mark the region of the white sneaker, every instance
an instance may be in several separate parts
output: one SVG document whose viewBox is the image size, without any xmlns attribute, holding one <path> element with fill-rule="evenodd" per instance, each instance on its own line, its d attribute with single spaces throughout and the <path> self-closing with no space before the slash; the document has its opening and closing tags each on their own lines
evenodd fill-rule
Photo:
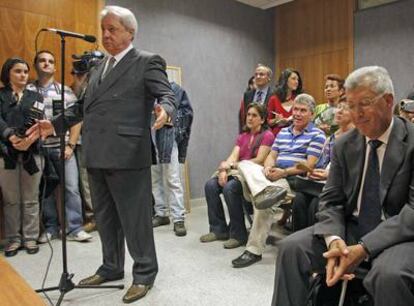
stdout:
<svg viewBox="0 0 414 306">
<path fill-rule="evenodd" d="M 68 234 L 67 236 L 67 240 L 71 241 L 75 241 L 82 242 L 87 241 L 93 238 L 92 237 L 92 236 L 84 231 L 83 229 L 76 234 Z"/>
<path fill-rule="evenodd" d="M 52 234 L 46 231 L 42 233 L 38 239 L 38 243 L 41 244 L 47 243 L 47 242 L 58 238 L 58 235 L 56 234 Z"/>
</svg>

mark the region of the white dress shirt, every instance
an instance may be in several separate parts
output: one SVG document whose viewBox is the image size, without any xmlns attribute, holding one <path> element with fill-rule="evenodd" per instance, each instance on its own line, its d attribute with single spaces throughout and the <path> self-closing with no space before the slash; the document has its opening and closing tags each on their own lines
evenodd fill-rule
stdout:
<svg viewBox="0 0 414 306">
<path fill-rule="evenodd" d="M 108 56 L 102 75 L 105 75 L 106 73 L 107 68 L 111 58 L 114 58 L 115 60 L 114 64 L 112 68 L 113 69 L 121 60 L 133 47 L 132 42 L 128 47 L 116 55 L 114 56 Z"/>
</svg>

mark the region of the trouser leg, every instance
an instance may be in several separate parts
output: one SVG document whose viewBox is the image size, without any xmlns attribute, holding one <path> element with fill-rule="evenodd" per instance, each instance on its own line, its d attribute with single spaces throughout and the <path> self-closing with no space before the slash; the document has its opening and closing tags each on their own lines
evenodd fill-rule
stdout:
<svg viewBox="0 0 414 306">
<path fill-rule="evenodd" d="M 3 200 L 4 223 L 5 237 L 10 241 L 21 242 L 21 235 L 20 231 L 21 223 L 21 198 L 20 191 L 21 193 L 20 178 L 20 167 L 18 164 L 16 169 L 4 169 L 4 162 L 3 158 L 0 158 L 0 185 L 2 190 Z"/>
<path fill-rule="evenodd" d="M 124 274 L 124 266 L 125 248 L 124 235 L 115 202 L 110 193 L 109 184 L 106 180 L 105 175 L 105 170 L 95 169 L 88 169 L 92 200 L 94 204 L 94 211 L 96 219 L 97 227 L 102 246 L 103 259 L 103 263 L 99 268 L 96 273 L 108 279 L 122 277 Z"/>
<path fill-rule="evenodd" d="M 314 225 L 316 222 L 316 213 L 318 212 L 319 202 L 319 197 L 313 197 L 310 203 L 310 205 L 308 211 L 308 226 Z"/>
<path fill-rule="evenodd" d="M 82 166 L 83 151 L 82 146 L 78 145 L 75 152 L 76 157 L 78 166 L 81 196 L 83 200 L 85 212 L 85 216 L 87 220 L 91 220 L 94 219 L 93 212 L 93 204 L 91 199 L 89 183 L 88 177 L 87 170 L 86 168 Z"/>
<path fill-rule="evenodd" d="M 154 200 L 154 206 L 155 216 L 165 217 L 169 216 L 169 208 L 167 204 L 165 192 L 164 178 L 163 178 L 165 174 L 163 164 L 157 164 L 151 166 L 152 193 Z"/>
<path fill-rule="evenodd" d="M 322 256 L 322 252 L 326 251 L 326 246 L 324 240 L 314 236 L 314 227 L 309 227 L 305 229 L 294 233 L 278 243 L 278 250 L 272 306 L 306 306 L 308 293 L 310 278 L 314 271 L 323 271 L 326 261 Z"/>
<path fill-rule="evenodd" d="M 270 231 L 274 213 L 271 209 L 262 210 L 258 210 L 254 207 L 253 222 L 248 239 L 247 245 L 246 246 L 246 250 L 256 255 L 261 255 L 264 251 L 267 237 Z"/>
<path fill-rule="evenodd" d="M 107 171 L 106 177 L 111 194 L 114 200 L 119 217 L 126 240 L 129 252 L 134 262 L 132 271 L 133 277 L 133 282 L 137 284 L 152 284 L 155 280 L 158 269 L 153 233 L 152 222 L 151 181 L 151 171 L 149 167 L 136 170 L 121 170 Z"/>
<path fill-rule="evenodd" d="M 243 242 L 247 241 L 247 232 L 244 219 L 244 213 L 242 205 L 243 195 L 242 185 L 241 185 L 240 181 L 234 178 L 230 178 L 229 182 L 225 186 L 223 189 L 223 194 L 228 208 L 230 219 L 230 237 Z"/>
<path fill-rule="evenodd" d="M 185 215 L 184 200 L 183 189 L 180 177 L 180 168 L 178 158 L 178 149 L 175 141 L 172 149 L 171 160 L 169 164 L 163 164 L 165 177 L 164 178 L 165 182 L 164 187 L 167 201 L 170 208 L 172 220 L 173 222 L 184 221 Z"/>
<path fill-rule="evenodd" d="M 407 306 L 414 305 L 414 260 L 412 254 L 414 254 L 414 242 L 405 242 L 393 246 L 385 250 L 373 260 L 372 267 L 364 280 L 364 285 L 369 293 L 373 297 L 375 306 Z"/>
<path fill-rule="evenodd" d="M 253 222 L 248 241 L 246 249 L 250 252 L 257 255 L 261 255 L 264 250 L 267 237 L 270 231 L 273 218 L 273 210 L 271 209 L 260 210 L 254 209 Z M 287 189 L 290 193 L 290 187 L 286 179 L 280 179 L 272 183 L 273 185 L 281 187 Z"/>
<path fill-rule="evenodd" d="M 308 223 L 308 218 L 309 214 L 308 212 L 311 203 L 312 197 L 304 193 L 300 192 L 296 192 L 295 197 L 292 203 L 292 215 L 293 231 L 297 231 L 305 228 L 310 225 Z"/>
<path fill-rule="evenodd" d="M 76 160 L 74 155 L 72 155 L 69 160 L 65 160 L 65 208 L 67 224 L 68 232 L 69 233 L 75 234 L 82 230 L 83 221 L 82 212 L 82 204 L 79 189 L 79 174 L 77 165 Z"/>
<path fill-rule="evenodd" d="M 41 167 L 41 156 L 34 156 L 35 160 L 39 170 L 38 172 L 31 175 L 23 169 L 21 171 L 20 181 L 22 202 L 23 208 L 22 215 L 23 213 L 22 224 L 22 233 L 25 240 L 32 240 L 36 241 L 39 236 L 39 187 L 43 169 Z"/>
<path fill-rule="evenodd" d="M 228 233 L 228 227 L 226 222 L 223 204 L 221 200 L 220 195 L 222 191 L 222 187 L 218 183 L 218 178 L 213 176 L 205 185 L 205 195 L 207 204 L 208 212 L 208 216 L 210 228 L 210 232 L 216 233 L 217 234 Z"/>
</svg>

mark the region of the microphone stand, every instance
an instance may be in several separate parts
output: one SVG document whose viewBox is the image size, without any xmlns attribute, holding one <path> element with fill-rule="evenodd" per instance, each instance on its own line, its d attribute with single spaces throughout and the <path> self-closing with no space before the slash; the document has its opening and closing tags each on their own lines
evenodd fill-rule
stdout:
<svg viewBox="0 0 414 306">
<path fill-rule="evenodd" d="M 62 233 L 61 237 L 62 243 L 62 261 L 63 269 L 60 280 L 59 285 L 57 286 L 34 290 L 37 292 L 42 292 L 58 290 L 61 292 L 58 301 L 56 305 L 60 305 L 66 293 L 76 288 L 91 288 L 108 289 L 106 288 L 124 289 L 124 285 L 75 285 L 72 280 L 74 274 L 68 272 L 67 261 L 67 235 L 66 231 L 65 190 L 65 131 L 62 127 L 62 131 L 57 131 L 60 139 L 60 173 L 58 191 L 59 196 L 57 200 L 61 208 L 60 211 L 61 223 L 61 229 Z M 65 84 L 65 36 L 70 36 L 64 33 L 59 32 L 61 39 L 61 103 L 60 116 L 57 120 L 61 120 L 57 126 L 64 127 L 65 103 L 65 96 L 64 92 Z"/>
</svg>

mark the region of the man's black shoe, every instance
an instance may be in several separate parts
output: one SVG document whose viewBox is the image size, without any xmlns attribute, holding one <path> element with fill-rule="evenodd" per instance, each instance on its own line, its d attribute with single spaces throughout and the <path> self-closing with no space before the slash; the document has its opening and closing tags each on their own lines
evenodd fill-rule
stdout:
<svg viewBox="0 0 414 306">
<path fill-rule="evenodd" d="M 152 219 L 152 223 L 153 227 L 157 227 L 159 226 L 166 225 L 170 224 L 170 220 L 169 217 L 166 217 L 156 216 Z"/>
<path fill-rule="evenodd" d="M 261 260 L 262 259 L 262 255 L 257 255 L 250 252 L 246 250 L 242 255 L 232 261 L 232 264 L 234 268 L 241 268 L 249 266 Z"/>
</svg>

